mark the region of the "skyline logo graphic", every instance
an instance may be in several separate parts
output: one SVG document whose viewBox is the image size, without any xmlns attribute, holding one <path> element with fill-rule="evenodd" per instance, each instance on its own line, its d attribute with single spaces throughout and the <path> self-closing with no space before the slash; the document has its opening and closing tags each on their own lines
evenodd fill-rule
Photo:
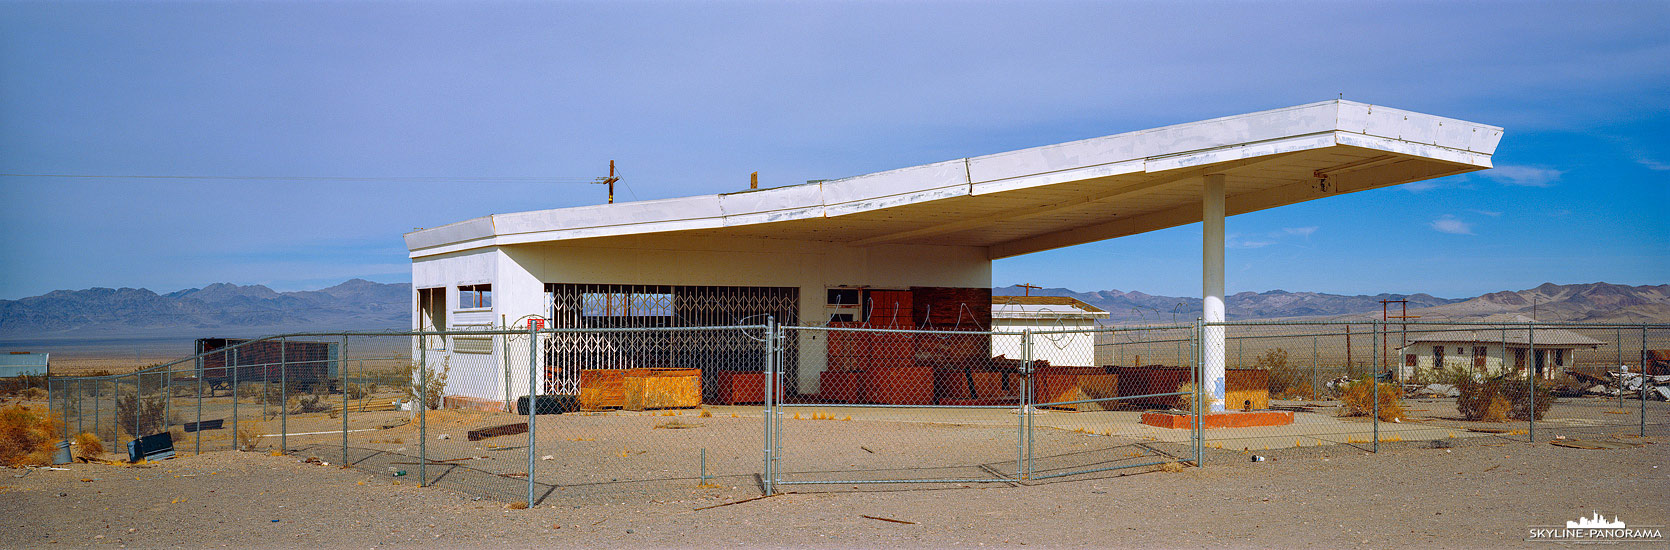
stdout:
<svg viewBox="0 0 1670 550">
<path fill-rule="evenodd" d="M 1595 528 L 1599 529 L 1608 528 L 1626 528 L 1626 524 L 1616 516 L 1609 523 L 1597 510 L 1592 517 L 1581 517 L 1576 521 L 1566 521 L 1566 528 L 1571 529 L 1584 529 Z"/>
<path fill-rule="evenodd" d="M 1662 525 L 1628 527 L 1622 518 L 1616 515 L 1609 519 L 1598 511 L 1593 511 L 1590 517 L 1579 517 L 1574 521 L 1566 521 L 1564 528 L 1553 525 L 1532 525 L 1524 541 L 1531 542 L 1541 541 L 1573 543 L 1665 542 Z"/>
</svg>

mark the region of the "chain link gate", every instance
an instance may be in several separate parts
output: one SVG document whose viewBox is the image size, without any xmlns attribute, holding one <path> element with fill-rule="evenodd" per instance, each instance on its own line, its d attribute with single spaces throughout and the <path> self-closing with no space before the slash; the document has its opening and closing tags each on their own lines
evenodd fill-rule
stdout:
<svg viewBox="0 0 1670 550">
<path fill-rule="evenodd" d="M 784 486 L 837 486 L 844 485 L 1020 483 L 1175 462 L 1199 463 L 1199 421 L 1162 439 L 1146 435 L 1166 429 L 1141 426 L 1140 404 L 1159 399 L 1169 404 L 1195 396 L 1178 388 L 1121 396 L 1113 375 L 1102 367 L 1050 364 L 1064 360 L 1058 353 L 1036 353 L 1038 340 L 1078 338 L 1088 344 L 1112 331 L 936 331 L 832 327 L 780 326 L 768 340 L 775 343 L 771 379 L 782 380 L 786 374 L 776 366 L 783 349 L 799 349 L 802 372 L 812 373 L 793 384 L 804 392 L 768 396 L 765 459 L 767 493 L 780 492 Z M 993 339 L 1014 339 L 1022 357 L 991 356 Z M 1198 362 L 1190 354 L 1178 367 L 1184 381 L 1197 379 Z"/>
</svg>

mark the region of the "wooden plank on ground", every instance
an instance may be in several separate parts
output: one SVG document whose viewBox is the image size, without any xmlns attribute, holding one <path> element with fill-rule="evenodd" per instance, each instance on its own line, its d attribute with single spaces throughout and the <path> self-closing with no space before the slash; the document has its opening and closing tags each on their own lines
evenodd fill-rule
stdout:
<svg viewBox="0 0 1670 550">
<path fill-rule="evenodd" d="M 488 438 L 509 435 L 521 434 L 528 432 L 528 425 L 525 423 L 515 423 L 470 430 L 467 435 L 468 441 L 477 441 Z"/>
</svg>

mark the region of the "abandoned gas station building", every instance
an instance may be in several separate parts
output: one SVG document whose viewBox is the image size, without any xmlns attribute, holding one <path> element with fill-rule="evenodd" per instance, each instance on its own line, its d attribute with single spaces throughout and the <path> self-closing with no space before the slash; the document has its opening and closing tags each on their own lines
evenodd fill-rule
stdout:
<svg viewBox="0 0 1670 550">
<path fill-rule="evenodd" d="M 1502 128 L 1350 101 L 1329 101 L 792 186 L 712 195 L 490 215 L 405 235 L 413 265 L 414 329 L 468 329 L 539 318 L 549 328 L 703 326 L 761 322 L 767 314 L 783 324 L 865 323 L 885 328 L 990 329 L 993 260 L 1199 222 L 1203 222 L 1203 318 L 1210 322 L 1224 319 L 1224 216 L 1490 168 Z M 548 336 L 541 343 L 542 393 L 573 394 L 579 368 L 657 366 L 667 353 L 625 350 L 597 334 Z M 789 392 L 814 396 L 831 361 L 830 346 L 817 331 L 802 331 L 784 354 Z M 485 400 L 527 395 L 526 384 L 497 372 L 462 372 L 455 360 L 450 383 Z M 1207 386 L 1223 396 L 1222 326 L 1203 335 Z M 504 352 L 464 338 L 423 340 L 428 358 Z M 690 357 L 707 358 L 762 352 L 758 344 L 712 340 Z M 608 361 L 587 358 L 612 353 Z"/>
</svg>

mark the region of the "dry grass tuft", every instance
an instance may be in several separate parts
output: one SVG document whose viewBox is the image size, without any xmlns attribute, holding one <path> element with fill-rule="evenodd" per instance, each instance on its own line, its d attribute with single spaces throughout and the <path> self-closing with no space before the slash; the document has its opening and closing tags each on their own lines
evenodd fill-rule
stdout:
<svg viewBox="0 0 1670 550">
<path fill-rule="evenodd" d="M 1191 395 L 1178 396 L 1178 402 L 1175 408 L 1193 413 L 1194 411 L 1195 396 Z M 1208 394 L 1201 394 L 1200 399 L 1204 411 L 1211 411 L 1213 403 L 1217 402 L 1217 399 Z M 1195 385 L 1191 382 L 1182 384 L 1178 387 L 1177 392 L 1193 394 L 1195 391 Z"/>
<path fill-rule="evenodd" d="M 56 442 L 52 435 L 57 432 L 55 423 L 47 417 L 37 414 L 27 407 L 14 406 L 0 411 L 0 463 L 13 467 L 36 465 L 49 465 L 56 450 Z"/>
<path fill-rule="evenodd" d="M 1343 416 L 1367 416 L 1373 414 L 1375 407 L 1375 389 L 1374 382 L 1368 379 L 1359 379 L 1348 384 L 1342 389 L 1340 398 L 1345 406 Z M 1379 420 L 1388 422 L 1404 418 L 1407 416 L 1401 404 L 1402 390 L 1398 385 L 1390 383 L 1379 383 Z"/>
<path fill-rule="evenodd" d="M 1158 471 L 1169 473 L 1181 473 L 1185 468 L 1183 464 L 1175 461 L 1171 461 L 1162 464 L 1158 466 Z"/>
<path fill-rule="evenodd" d="M 676 419 L 653 426 L 656 429 L 688 429 L 701 427 L 701 424 L 687 423 Z"/>
<path fill-rule="evenodd" d="M 260 422 L 245 422 L 240 424 L 235 435 L 238 450 L 243 451 L 254 451 L 261 437 L 262 428 Z"/>
<path fill-rule="evenodd" d="M 517 501 L 507 505 L 507 509 L 515 510 L 519 510 L 526 509 L 529 507 L 527 502 L 521 501 Z"/>
<path fill-rule="evenodd" d="M 106 452 L 106 450 L 101 439 L 95 434 L 85 432 L 77 435 L 74 442 L 75 448 L 75 457 L 85 462 L 97 459 Z"/>
<path fill-rule="evenodd" d="M 702 409 L 699 415 L 700 418 L 710 418 L 713 416 L 710 410 Z"/>
</svg>

